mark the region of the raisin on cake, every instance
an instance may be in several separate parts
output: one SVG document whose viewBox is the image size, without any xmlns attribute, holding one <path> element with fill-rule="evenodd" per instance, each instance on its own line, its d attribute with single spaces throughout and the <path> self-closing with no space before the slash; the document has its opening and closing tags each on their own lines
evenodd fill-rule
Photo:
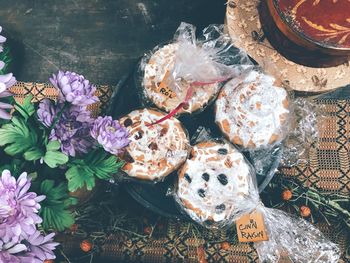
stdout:
<svg viewBox="0 0 350 263">
<path fill-rule="evenodd" d="M 189 151 L 189 142 L 187 133 L 180 122 L 175 118 L 171 118 L 164 121 L 159 124 L 149 125 L 167 115 L 165 113 L 151 109 L 142 109 L 131 112 L 119 120 L 125 126 L 129 133 L 130 143 L 123 154 L 120 156 L 126 163 L 122 169 L 131 177 L 137 178 L 142 180 L 157 181 L 161 180 L 181 166 L 187 158 Z"/>
<path fill-rule="evenodd" d="M 193 220 L 208 226 L 225 225 L 231 223 L 232 215 L 236 203 L 242 202 L 249 193 L 251 185 L 251 167 L 240 152 L 227 142 L 204 141 L 194 146 L 191 153 L 191 157 L 178 172 L 178 179 L 176 193 L 176 199 Z"/>
</svg>

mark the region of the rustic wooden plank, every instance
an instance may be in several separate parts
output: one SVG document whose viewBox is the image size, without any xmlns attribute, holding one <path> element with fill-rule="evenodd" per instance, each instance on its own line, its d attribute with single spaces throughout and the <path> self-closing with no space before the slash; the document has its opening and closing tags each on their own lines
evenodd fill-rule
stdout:
<svg viewBox="0 0 350 263">
<path fill-rule="evenodd" d="M 158 43 L 169 40 L 181 21 L 193 23 L 202 28 L 211 23 L 223 23 L 225 8 L 225 0 L 178 0 L 174 1 L 162 0 L 66 0 L 59 1 L 50 0 L 0 0 L 0 22 L 9 38 L 15 57 L 15 73 L 19 80 L 45 82 L 51 74 L 59 69 L 76 71 L 83 74 L 88 78 L 97 83 L 110 84 L 116 84 L 119 78 L 130 71 L 138 57 Z"/>
</svg>

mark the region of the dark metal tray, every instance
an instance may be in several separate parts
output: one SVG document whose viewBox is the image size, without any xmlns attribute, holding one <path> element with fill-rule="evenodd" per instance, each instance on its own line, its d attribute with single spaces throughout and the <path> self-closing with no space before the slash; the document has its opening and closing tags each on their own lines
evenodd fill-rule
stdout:
<svg viewBox="0 0 350 263">
<path fill-rule="evenodd" d="M 167 194 L 173 186 L 176 175 L 176 173 L 168 176 L 165 181 L 154 184 L 132 181 L 122 185 L 126 190 L 134 199 L 147 208 L 163 216 L 170 217 L 181 217 L 182 215 L 178 209 L 172 196 Z M 138 95 L 138 79 L 137 72 L 132 72 L 129 76 L 125 76 L 120 82 L 114 91 L 112 98 L 112 102 L 108 111 L 114 118 L 118 118 L 126 114 L 135 109 L 142 108 L 143 106 Z M 203 112 L 195 114 L 183 116 L 179 118 L 188 131 L 190 139 L 200 126 L 210 129 L 212 137 L 221 137 L 221 134 L 214 121 L 214 113 L 213 106 L 209 106 Z M 278 166 L 281 159 L 282 151 L 282 147 L 277 147 L 264 155 L 270 155 L 269 160 L 264 163 L 263 168 L 257 175 L 257 180 L 260 192 L 265 188 L 271 180 Z M 250 160 L 252 160 L 248 152 L 243 154 Z"/>
</svg>

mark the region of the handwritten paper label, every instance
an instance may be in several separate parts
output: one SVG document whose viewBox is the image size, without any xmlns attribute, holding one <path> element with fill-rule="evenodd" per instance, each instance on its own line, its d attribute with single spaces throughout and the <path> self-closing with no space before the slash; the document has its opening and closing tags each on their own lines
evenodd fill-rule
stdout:
<svg viewBox="0 0 350 263">
<path fill-rule="evenodd" d="M 269 239 L 268 238 L 264 222 L 264 219 L 262 214 L 256 211 L 254 211 L 251 213 L 243 216 L 236 221 L 236 225 L 238 238 L 240 242 L 251 242 L 266 241 Z"/>
<path fill-rule="evenodd" d="M 169 98 L 170 99 L 176 98 L 176 93 L 171 90 L 167 85 L 167 81 L 169 77 L 170 73 L 169 69 L 164 76 L 158 87 L 158 90 L 156 90 L 164 96 Z"/>
</svg>

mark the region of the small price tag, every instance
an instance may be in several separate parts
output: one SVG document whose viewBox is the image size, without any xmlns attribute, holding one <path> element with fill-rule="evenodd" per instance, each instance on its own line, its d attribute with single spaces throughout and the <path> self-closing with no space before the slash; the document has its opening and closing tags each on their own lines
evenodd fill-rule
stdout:
<svg viewBox="0 0 350 263">
<path fill-rule="evenodd" d="M 266 230 L 264 222 L 264 219 L 262 214 L 256 211 L 254 211 L 251 213 L 243 216 L 236 221 L 236 226 L 238 238 L 240 242 L 252 242 L 265 241 L 269 240 Z"/>
<path fill-rule="evenodd" d="M 169 69 L 164 76 L 158 87 L 158 89 L 157 91 L 164 96 L 169 98 L 170 99 L 176 98 L 176 93 L 171 90 L 167 85 L 167 81 L 169 77 L 170 73 Z"/>
</svg>

